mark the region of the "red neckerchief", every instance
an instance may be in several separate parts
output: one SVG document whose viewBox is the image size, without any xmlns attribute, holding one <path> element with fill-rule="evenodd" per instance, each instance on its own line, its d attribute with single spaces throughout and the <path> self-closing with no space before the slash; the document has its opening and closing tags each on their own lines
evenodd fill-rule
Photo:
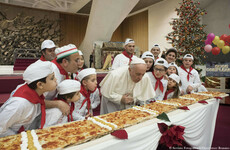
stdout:
<svg viewBox="0 0 230 150">
<path fill-rule="evenodd" d="M 37 103 L 41 104 L 41 129 L 42 129 L 45 123 L 46 114 L 45 110 L 45 106 L 44 97 L 43 95 L 39 96 L 36 91 L 31 89 L 26 83 L 25 85 L 24 85 L 17 89 L 15 93 L 14 92 L 13 97 L 20 97 L 25 99 L 29 101 L 34 104 L 39 104 Z M 21 129 L 20 127 L 19 131 Z"/>
<path fill-rule="evenodd" d="M 89 115 L 90 107 L 91 107 L 90 94 L 96 91 L 97 88 L 96 87 L 94 91 L 88 91 L 84 88 L 85 87 L 81 85 L 80 93 L 86 98 L 84 99 L 80 108 L 80 110 L 87 100 L 87 107 L 88 113 Z"/>
<path fill-rule="evenodd" d="M 163 80 L 163 75 L 161 78 L 157 78 L 154 73 L 153 71 L 152 73 L 156 80 L 155 87 L 155 92 L 159 86 L 160 91 L 163 93 L 163 88 L 164 90 L 163 85 L 161 81 L 162 78 Z"/>
<path fill-rule="evenodd" d="M 43 55 L 40 57 L 41 62 L 42 61 L 47 61 Z"/>
<path fill-rule="evenodd" d="M 73 118 L 72 114 L 74 110 L 75 106 L 74 102 L 71 102 L 70 111 L 69 115 L 68 116 L 68 122 L 74 121 Z M 60 100 L 68 104 L 69 106 L 69 104 L 66 100 L 62 99 L 55 98 L 55 100 Z"/>
<path fill-rule="evenodd" d="M 131 56 L 125 51 L 123 51 L 122 54 L 128 58 L 129 58 L 129 65 L 132 60 L 133 54 Z"/>
<path fill-rule="evenodd" d="M 170 89 L 166 91 L 164 97 L 163 101 L 164 100 L 167 100 L 167 96 L 171 93 L 174 92 L 174 89 Z"/>
<path fill-rule="evenodd" d="M 65 71 L 62 66 L 58 63 L 57 62 L 56 60 L 58 59 L 56 57 L 55 59 L 51 61 L 57 66 L 59 70 L 62 75 L 65 75 L 66 79 L 70 79 L 69 78 L 68 72 Z"/>
<path fill-rule="evenodd" d="M 194 68 L 190 67 L 189 70 L 188 72 L 187 69 L 183 66 L 185 65 L 181 65 L 181 67 L 184 71 L 188 73 L 187 75 L 187 79 L 189 82 L 189 74 L 192 75 L 191 72 L 193 69 Z"/>
</svg>

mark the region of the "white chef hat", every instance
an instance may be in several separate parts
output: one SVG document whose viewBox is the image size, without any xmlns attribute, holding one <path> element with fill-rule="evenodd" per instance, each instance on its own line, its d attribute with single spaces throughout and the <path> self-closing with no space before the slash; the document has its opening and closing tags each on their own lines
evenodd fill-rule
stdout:
<svg viewBox="0 0 230 150">
<path fill-rule="evenodd" d="M 168 67 L 174 66 L 178 71 L 178 67 L 175 62 L 171 62 L 171 64 L 170 62 Z"/>
<path fill-rule="evenodd" d="M 91 75 L 96 74 L 96 70 L 93 68 L 87 68 L 82 70 L 81 70 L 77 76 L 79 80 L 80 81 L 81 81 L 87 76 Z"/>
<path fill-rule="evenodd" d="M 142 59 L 147 58 L 152 58 L 154 62 L 154 57 L 152 53 L 149 51 L 147 51 L 143 53 L 141 57 Z"/>
<path fill-rule="evenodd" d="M 80 91 L 80 89 L 81 85 L 79 81 L 74 80 L 70 79 L 67 79 L 63 81 L 59 84 L 58 84 L 57 88 L 58 94 L 63 95 L 63 94 L 67 94 Z"/>
<path fill-rule="evenodd" d="M 48 49 L 56 47 L 53 41 L 51 40 L 44 40 L 41 45 L 41 50 L 48 48 Z"/>
<path fill-rule="evenodd" d="M 156 47 L 160 49 L 160 48 L 159 44 L 153 44 L 152 48 L 155 48 Z"/>
<path fill-rule="evenodd" d="M 194 57 L 190 54 L 186 54 L 183 58 L 183 59 L 188 58 L 192 58 L 190 59 L 194 60 Z"/>
<path fill-rule="evenodd" d="M 23 80 L 28 84 L 29 84 L 37 80 L 47 77 L 48 75 L 53 73 L 52 63 L 48 61 L 38 61 L 34 63 L 27 67 L 23 74 Z"/>
<path fill-rule="evenodd" d="M 135 64 L 146 64 L 144 60 L 140 58 L 133 58 L 130 64 L 132 65 Z"/>
<path fill-rule="evenodd" d="M 162 58 L 159 58 L 155 61 L 154 66 L 159 65 L 163 66 L 167 68 L 169 67 L 167 66 L 169 66 L 167 61 L 166 60 Z"/>
<path fill-rule="evenodd" d="M 79 55 L 83 56 L 83 54 L 81 50 L 78 50 Z"/>
<path fill-rule="evenodd" d="M 55 52 L 57 56 L 57 59 L 59 59 L 70 55 L 78 52 L 78 51 L 75 45 L 73 44 L 69 44 L 62 47 L 58 48 L 56 48 Z"/>
<path fill-rule="evenodd" d="M 133 39 L 127 38 L 125 42 L 125 45 L 132 43 L 136 43 L 135 42 Z"/>
<path fill-rule="evenodd" d="M 175 74 L 172 74 L 168 77 L 170 78 L 177 82 L 179 85 L 180 81 L 180 77 L 179 76 Z"/>
</svg>

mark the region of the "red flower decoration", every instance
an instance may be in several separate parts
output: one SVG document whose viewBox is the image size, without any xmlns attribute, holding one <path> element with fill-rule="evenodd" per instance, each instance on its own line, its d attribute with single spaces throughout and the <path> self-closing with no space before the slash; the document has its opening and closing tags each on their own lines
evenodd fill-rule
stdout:
<svg viewBox="0 0 230 150">
<path fill-rule="evenodd" d="M 179 126 L 173 125 L 169 126 L 164 123 L 158 123 L 158 127 L 160 131 L 162 134 L 162 135 L 159 142 L 161 143 L 159 144 L 164 144 L 168 147 L 178 146 L 182 146 L 182 141 L 184 140 L 183 136 L 185 127 L 181 126 Z"/>
<path fill-rule="evenodd" d="M 224 98 L 220 97 L 216 97 L 214 98 L 222 100 Z"/>
<path fill-rule="evenodd" d="M 111 135 L 112 135 L 120 139 L 128 139 L 128 132 L 127 134 L 126 130 L 122 129 L 121 130 L 117 130 L 111 133 Z"/>
</svg>

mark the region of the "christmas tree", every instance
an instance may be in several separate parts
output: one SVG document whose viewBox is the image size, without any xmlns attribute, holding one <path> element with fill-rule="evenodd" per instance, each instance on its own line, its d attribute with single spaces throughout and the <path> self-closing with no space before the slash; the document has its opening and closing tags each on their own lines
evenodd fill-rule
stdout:
<svg viewBox="0 0 230 150">
<path fill-rule="evenodd" d="M 179 16 L 179 18 L 173 18 L 173 21 L 169 23 L 172 27 L 173 31 L 169 33 L 166 37 L 166 40 L 170 42 L 174 48 L 175 47 L 178 51 L 179 56 L 182 57 L 186 54 L 189 53 L 193 55 L 195 59 L 195 64 L 203 64 L 202 60 L 204 59 L 204 51 L 203 49 L 205 45 L 206 34 L 204 30 L 205 25 L 204 25 L 200 23 L 200 19 L 205 13 L 206 15 L 206 11 L 198 7 L 201 4 L 198 2 L 193 2 L 193 0 L 183 0 L 183 2 L 178 4 L 182 5 L 179 7 L 181 8 L 176 8 L 175 11 L 177 12 L 177 16 Z"/>
</svg>

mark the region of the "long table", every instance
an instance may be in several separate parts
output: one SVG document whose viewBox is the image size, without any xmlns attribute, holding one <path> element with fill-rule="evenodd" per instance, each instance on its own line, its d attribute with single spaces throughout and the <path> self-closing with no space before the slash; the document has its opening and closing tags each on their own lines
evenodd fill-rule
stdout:
<svg viewBox="0 0 230 150">
<path fill-rule="evenodd" d="M 213 137 L 214 133 L 216 118 L 219 106 L 219 100 L 214 98 L 207 100 L 208 104 L 196 103 L 187 107 L 191 110 L 184 110 L 178 109 L 168 113 L 167 114 L 171 122 L 162 121 L 156 118 L 149 120 L 124 129 L 128 132 L 128 139 L 126 140 L 117 139 L 110 134 L 94 140 L 92 140 L 86 143 L 65 148 L 67 150 L 74 150 L 78 149 L 91 150 L 140 150 L 145 150 L 149 149 L 153 150 L 157 148 L 160 138 L 162 134 L 160 132 L 156 123 L 160 123 L 164 122 L 168 125 L 174 124 L 172 125 L 180 125 L 185 127 L 185 132 L 183 136 L 186 142 L 194 148 L 199 149 L 210 149 L 211 147 Z"/>
</svg>

